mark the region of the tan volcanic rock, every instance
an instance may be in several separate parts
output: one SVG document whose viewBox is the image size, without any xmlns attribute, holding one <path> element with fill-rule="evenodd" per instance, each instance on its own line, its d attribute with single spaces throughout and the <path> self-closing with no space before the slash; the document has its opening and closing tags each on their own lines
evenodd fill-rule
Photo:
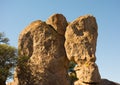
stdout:
<svg viewBox="0 0 120 85">
<path fill-rule="evenodd" d="M 29 26 L 22 31 L 19 38 L 19 45 L 18 43 L 19 51 L 19 56 L 27 56 L 29 57 L 26 63 L 25 62 L 26 67 L 24 69 L 23 67 L 18 65 L 18 73 L 19 85 L 69 85 L 67 70 L 68 70 L 68 60 L 66 56 L 65 48 L 64 47 L 64 43 L 65 39 L 64 36 L 60 35 L 59 32 L 59 30 L 61 31 L 62 33 L 63 28 L 56 31 L 55 32 L 54 28 L 46 24 L 46 23 L 39 20 L 39 21 L 32 22 Z"/>
<path fill-rule="evenodd" d="M 96 64 L 92 62 L 93 63 L 87 64 L 85 64 L 80 66 L 76 66 L 75 69 L 77 76 L 77 77 L 79 80 L 80 81 L 84 83 L 99 83 L 100 81 L 100 75 L 97 73 L 99 72 L 98 68 Z M 98 79 L 99 79 L 99 80 L 98 81 Z"/>
<path fill-rule="evenodd" d="M 73 61 L 77 63 L 77 66 L 75 67 L 76 73 L 78 79 L 75 84 L 76 85 L 80 85 L 80 83 L 99 83 L 101 79 L 98 69 L 97 65 L 95 63 L 96 58 L 95 53 L 96 49 L 97 35 L 98 35 L 97 30 L 97 26 L 96 21 L 94 17 L 89 15 L 85 15 L 87 16 L 82 16 L 78 18 L 74 21 L 70 23 L 67 27 L 65 34 L 66 42 L 65 40 L 65 45 L 67 56 L 70 61 Z"/>
<path fill-rule="evenodd" d="M 46 22 L 39 20 L 33 22 L 22 31 L 19 37 L 18 47 L 19 51 L 19 54 L 18 65 L 15 72 L 14 77 L 14 81 L 7 84 L 8 85 L 73 85 L 69 83 L 68 72 L 67 73 L 68 67 L 68 65 L 69 61 L 73 61 L 77 64 L 74 69 L 76 73 L 75 72 L 74 76 L 76 75 L 78 79 L 78 80 L 74 82 L 74 85 L 116 85 L 120 85 L 120 84 L 110 81 L 106 79 L 101 79 L 98 68 L 95 62 L 96 60 L 95 51 L 96 53 L 96 45 L 98 33 L 97 32 L 97 24 L 95 19 L 93 16 L 89 15 L 82 16 L 78 18 L 72 22 L 67 22 L 65 17 L 61 14 L 55 14 L 51 16 L 50 16 Z M 66 27 L 67 25 L 67 29 L 66 31 Z M 66 37 L 66 42 L 65 40 Z M 67 57 L 66 55 L 67 52 Z"/>
<path fill-rule="evenodd" d="M 59 34 L 64 35 L 66 28 L 68 24 L 66 18 L 61 14 L 55 14 L 51 16 L 50 16 L 46 22 L 48 24 L 52 26 Z"/>
<path fill-rule="evenodd" d="M 90 16 L 85 15 L 87 16 L 82 16 L 78 18 L 70 24 L 67 27 L 67 29 L 65 34 L 66 40 L 65 44 L 66 50 L 69 60 L 73 60 L 77 62 L 78 59 L 79 61 L 81 59 L 82 61 L 80 62 L 80 61 L 78 62 L 80 63 L 82 63 L 81 64 L 85 62 L 83 62 L 84 60 L 87 61 L 93 61 L 93 63 L 96 59 L 95 54 L 96 48 L 97 34 L 98 36 L 97 29 L 97 25 L 94 17 Z"/>
</svg>

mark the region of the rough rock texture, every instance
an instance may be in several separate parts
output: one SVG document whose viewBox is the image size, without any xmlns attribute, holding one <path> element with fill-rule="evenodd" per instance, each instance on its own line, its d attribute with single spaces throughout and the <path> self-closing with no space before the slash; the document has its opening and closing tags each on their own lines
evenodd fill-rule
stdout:
<svg viewBox="0 0 120 85">
<path fill-rule="evenodd" d="M 22 31 L 19 38 L 19 45 L 18 43 L 19 51 L 19 56 L 24 56 L 23 59 L 26 55 L 27 56 L 29 57 L 26 63 L 25 62 L 26 67 L 18 66 L 18 73 L 19 85 L 70 85 L 68 80 L 68 76 L 67 72 L 68 68 L 68 60 L 66 56 L 65 48 L 64 47 L 64 43 L 65 39 L 63 35 L 60 34 L 64 34 L 65 29 L 67 25 L 67 21 L 66 21 L 64 16 L 60 14 L 56 14 L 49 18 L 48 21 L 49 25 L 39 20 L 39 21 L 32 22 L 29 26 Z M 56 24 L 56 27 L 54 27 L 54 24 Z M 61 22 L 62 20 L 62 23 L 59 23 L 59 21 Z M 54 20 L 55 20 L 55 22 L 51 21 Z M 59 27 L 60 26 L 62 27 Z"/>
<path fill-rule="evenodd" d="M 96 45 L 98 33 L 97 32 L 97 24 L 95 19 L 93 16 L 89 15 L 82 16 L 73 21 L 68 23 L 65 17 L 61 14 L 55 14 L 51 16 L 50 16 L 46 22 L 40 21 L 40 20 L 32 22 L 31 24 L 22 31 L 19 37 L 18 47 L 19 51 L 19 55 L 18 64 L 16 71 L 14 75 L 14 81 L 6 85 L 71 85 L 69 82 L 68 74 L 67 70 L 68 70 L 69 61 L 73 61 L 77 64 L 74 69 L 76 73 L 78 80 L 74 82 L 74 85 L 120 85 L 114 82 L 110 81 L 106 79 L 101 79 L 98 68 L 95 62 L 96 60 L 95 51 L 96 53 Z"/>
<path fill-rule="evenodd" d="M 80 60 L 81 58 L 82 61 L 78 61 L 80 65 L 81 64 L 85 63 L 84 61 L 90 61 L 95 62 L 96 59 L 95 54 L 96 48 L 97 34 L 98 36 L 97 29 L 97 25 L 94 17 L 90 16 L 85 15 L 87 16 L 82 16 L 78 18 L 74 21 L 70 23 L 67 27 L 67 29 L 65 35 L 66 40 L 65 44 L 66 50 L 69 60 L 73 60 L 77 62 L 77 60 Z"/>
<path fill-rule="evenodd" d="M 78 79 L 75 83 L 75 85 L 81 85 L 81 83 L 89 84 L 94 83 L 94 84 L 99 83 L 101 79 L 98 69 L 97 65 L 95 63 L 96 58 L 95 53 L 96 49 L 97 35 L 98 35 L 97 30 L 97 25 L 96 21 L 94 17 L 89 15 L 85 15 L 87 16 L 82 16 L 78 18 L 74 21 L 68 25 L 66 30 L 65 37 L 66 38 L 65 45 L 67 56 L 70 61 L 73 61 L 77 63 L 77 66 L 75 67 L 76 73 Z"/>
<path fill-rule="evenodd" d="M 55 14 L 51 16 L 51 18 L 50 16 L 46 22 L 48 24 L 52 26 L 59 34 L 64 35 L 66 28 L 66 27 L 68 24 L 65 17 L 61 14 Z"/>
</svg>

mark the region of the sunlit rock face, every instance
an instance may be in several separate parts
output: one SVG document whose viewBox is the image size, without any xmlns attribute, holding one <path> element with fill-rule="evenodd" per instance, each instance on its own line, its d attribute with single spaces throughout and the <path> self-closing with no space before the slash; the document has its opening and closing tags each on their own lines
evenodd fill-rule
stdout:
<svg viewBox="0 0 120 85">
<path fill-rule="evenodd" d="M 95 62 L 96 60 L 96 56 L 95 54 L 96 50 L 96 46 L 98 33 L 98 29 L 95 17 L 91 16 L 92 15 L 87 15 L 79 17 L 72 22 L 69 22 L 69 25 L 65 17 L 61 14 L 55 14 L 51 16 L 44 22 L 40 20 L 38 20 L 33 22 L 29 25 L 21 32 L 19 36 L 18 47 L 18 53 L 19 57 L 18 60 L 18 64 L 15 71 L 14 77 L 14 81 L 6 85 L 120 85 L 114 82 L 105 79 L 101 79 L 101 77 L 99 73 L 98 67 Z M 77 79 L 77 80 L 71 83 L 70 79 L 68 76 L 69 62 L 72 61 L 76 63 L 76 65 L 74 69 Z"/>
<path fill-rule="evenodd" d="M 97 37 L 98 35 L 97 30 L 98 30 L 96 21 L 94 17 L 90 15 L 85 15 L 87 16 L 82 16 L 78 18 L 72 22 L 68 25 L 65 33 L 65 39 L 66 37 L 65 45 L 67 56 L 70 61 L 74 61 L 77 64 L 75 68 L 76 74 L 78 79 L 75 83 L 75 85 L 80 85 L 81 83 L 90 84 L 95 83 L 95 84 L 99 83 L 101 79 L 98 69 L 97 65 L 95 64 L 96 58 L 95 54 L 96 48 Z"/>
<path fill-rule="evenodd" d="M 52 26 L 59 34 L 64 36 L 66 29 L 66 28 L 68 24 L 65 17 L 61 14 L 55 14 L 51 16 L 47 19 L 46 23 Z"/>
<path fill-rule="evenodd" d="M 56 14 L 51 16 L 47 21 L 48 24 L 45 23 L 47 22 L 40 21 L 40 20 L 32 22 L 31 24 L 22 31 L 19 37 L 19 42 L 18 46 L 19 50 L 19 55 L 22 56 L 27 56 L 29 57 L 26 64 L 26 68 L 24 68 L 20 66 L 18 66 L 18 75 L 19 85 L 70 85 L 69 83 L 67 71 L 68 69 L 68 61 L 65 50 L 64 45 L 65 40 L 64 35 L 65 30 L 67 25 L 67 22 L 65 18 L 62 14 Z M 54 18 L 55 22 L 53 20 Z M 60 26 L 62 27 L 59 27 Z"/>
</svg>

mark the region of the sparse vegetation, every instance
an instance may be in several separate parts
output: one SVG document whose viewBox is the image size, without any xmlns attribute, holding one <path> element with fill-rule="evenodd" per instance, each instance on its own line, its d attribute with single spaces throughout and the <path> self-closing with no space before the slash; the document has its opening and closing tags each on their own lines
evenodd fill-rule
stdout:
<svg viewBox="0 0 120 85">
<path fill-rule="evenodd" d="M 8 77 L 9 77 L 13 74 L 9 71 L 10 69 L 10 68 L 14 67 L 16 64 L 17 53 L 17 49 L 16 48 L 9 45 L 8 43 L 9 39 L 7 37 L 6 38 L 4 33 L 0 33 L 0 85 L 5 85 L 5 83 Z"/>
<path fill-rule="evenodd" d="M 73 85 L 73 84 L 77 79 L 76 72 L 75 74 L 74 68 L 76 65 L 76 63 L 72 61 L 69 63 L 69 67 L 68 74 L 70 79 L 71 85 Z"/>
</svg>

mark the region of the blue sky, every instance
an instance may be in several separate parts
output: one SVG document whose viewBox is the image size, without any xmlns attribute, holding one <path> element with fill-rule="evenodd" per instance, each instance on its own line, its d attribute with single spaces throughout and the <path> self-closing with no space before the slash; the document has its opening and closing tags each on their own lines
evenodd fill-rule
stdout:
<svg viewBox="0 0 120 85">
<path fill-rule="evenodd" d="M 64 15 L 67 19 L 68 21 L 72 21 L 78 17 L 87 14 L 91 14 L 96 17 L 96 18 L 98 25 L 98 31 L 99 35 L 98 38 L 96 55 L 97 57 L 97 61 L 96 61 L 98 65 L 100 73 L 102 77 L 102 78 L 106 78 L 113 81 L 120 82 L 120 38 L 120 0 L 18 0 L 0 0 L 0 32 L 5 32 L 7 37 L 10 39 L 10 45 L 17 47 L 17 45 L 18 37 L 21 31 L 29 24 L 33 21 L 37 20 L 41 20 L 45 21 L 49 16 L 55 13 L 60 13 Z"/>
</svg>

